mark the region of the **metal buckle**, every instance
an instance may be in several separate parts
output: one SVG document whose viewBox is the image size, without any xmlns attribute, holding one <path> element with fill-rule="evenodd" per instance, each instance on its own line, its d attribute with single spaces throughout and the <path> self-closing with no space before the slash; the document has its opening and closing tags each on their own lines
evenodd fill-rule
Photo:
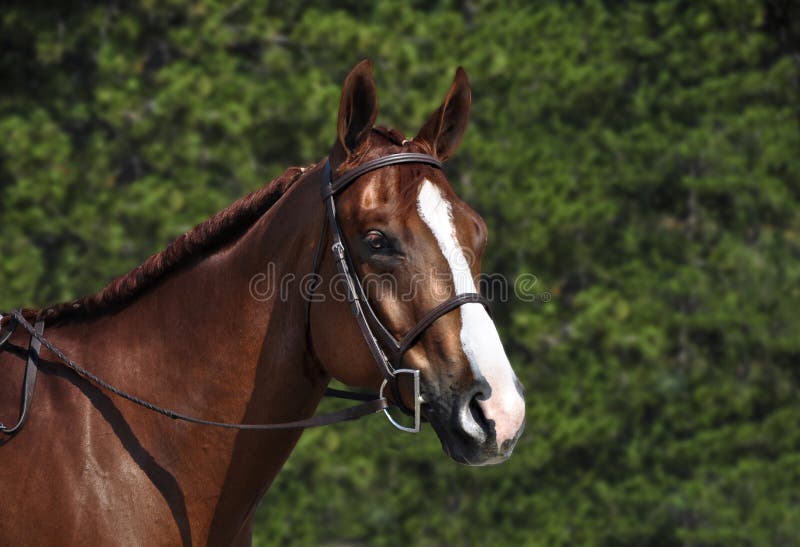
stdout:
<svg viewBox="0 0 800 547">
<path fill-rule="evenodd" d="M 392 425 L 403 432 L 416 433 L 420 432 L 421 416 L 420 374 L 420 370 L 410 369 L 395 369 L 395 376 L 402 373 L 411 374 L 413 378 L 414 392 L 413 396 L 414 402 L 414 427 L 409 427 L 403 426 L 394 419 L 389 412 L 388 408 L 382 410 Z M 384 379 L 380 387 L 379 394 L 380 399 L 384 397 L 384 390 L 388 383 L 389 379 Z"/>
<path fill-rule="evenodd" d="M 345 254 L 345 250 L 343 245 L 342 242 L 338 241 L 333 244 L 331 248 L 336 257 L 340 260 L 344 258 Z"/>
</svg>

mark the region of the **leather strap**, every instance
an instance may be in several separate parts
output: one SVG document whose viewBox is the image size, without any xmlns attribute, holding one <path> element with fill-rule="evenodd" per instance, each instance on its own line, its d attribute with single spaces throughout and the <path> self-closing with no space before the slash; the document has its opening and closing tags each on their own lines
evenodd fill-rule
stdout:
<svg viewBox="0 0 800 547">
<path fill-rule="evenodd" d="M 323 191 L 322 195 L 323 199 L 336 194 L 362 175 L 377 169 L 388 166 L 411 163 L 426 164 L 441 169 L 443 164 L 435 158 L 427 154 L 405 152 L 388 155 L 368 161 L 352 169 L 347 171 L 335 179 L 326 176 L 325 182 L 330 183 L 323 187 Z"/>
<path fill-rule="evenodd" d="M 13 315 L 22 327 L 31 334 L 31 355 L 35 355 L 36 363 L 38 363 L 39 342 L 49 350 L 67 367 L 83 378 L 104 389 L 149 410 L 153 411 L 173 419 L 201 425 L 241 430 L 264 431 L 319 427 L 343 421 L 351 420 L 381 411 L 389 407 L 389 402 L 384 398 L 373 399 L 345 409 L 327 414 L 318 415 L 307 419 L 273 424 L 244 424 L 223 422 L 201 419 L 158 406 L 119 389 L 93 374 L 70 359 L 58 348 L 42 335 L 43 323 L 37 322 L 36 328 L 30 325 L 19 310 L 13 310 Z M 24 421 L 24 416 L 20 423 L 10 429 L 3 429 L 7 434 L 19 429 Z M 32 350 L 36 341 L 35 351 Z M 27 370 L 26 372 L 26 387 L 27 385 Z"/>
<path fill-rule="evenodd" d="M 22 427 L 27 419 L 29 413 L 36 382 L 41 344 L 39 337 L 43 334 L 44 322 L 40 320 L 36 322 L 34 329 L 31 333 L 22 394 L 20 415 L 16 424 L 11 427 L 7 427 L 0 423 L 0 432 L 10 435 L 17 433 Z"/>
<path fill-rule="evenodd" d="M 0 335 L 0 350 L 2 350 L 3 345 L 8 341 L 13 334 L 15 330 L 18 325 L 18 323 L 16 319 L 12 317 L 9 322 L 7 326 L 8 330 L 4 333 Z"/>
<path fill-rule="evenodd" d="M 444 315 L 457 308 L 469 303 L 478 303 L 484 306 L 488 312 L 490 308 L 488 300 L 477 293 L 465 293 L 456 296 L 444 302 L 430 310 L 410 331 L 406 333 L 400 342 L 399 347 L 399 354 L 401 358 L 405 353 L 416 341 L 419 336 L 437 320 Z"/>
<path fill-rule="evenodd" d="M 333 243 L 332 248 L 338 272 L 345 280 L 347 292 L 347 298 L 351 305 L 351 309 L 373 358 L 385 379 L 390 380 L 394 377 L 394 370 L 377 340 L 365 317 L 362 303 L 366 302 L 355 273 L 350 270 L 344 239 L 336 217 L 336 208 L 333 194 L 325 200 L 326 211 L 330 225 Z M 330 173 L 330 166 L 326 163 L 326 172 Z"/>
<path fill-rule="evenodd" d="M 331 388 L 327 388 L 324 393 L 324 396 L 329 397 L 351 400 L 366 401 L 375 400 L 379 396 L 376 394 L 342 390 Z"/>
<path fill-rule="evenodd" d="M 379 412 L 389 407 L 389 403 L 385 398 L 369 400 L 360 404 L 327 414 L 320 414 L 301 420 L 271 424 L 242 424 L 204 420 L 174 412 L 168 417 L 196 424 L 230 429 L 260 431 L 281 430 L 302 428 L 304 429 L 325 426 L 344 421 L 354 420 L 367 415 Z"/>
</svg>

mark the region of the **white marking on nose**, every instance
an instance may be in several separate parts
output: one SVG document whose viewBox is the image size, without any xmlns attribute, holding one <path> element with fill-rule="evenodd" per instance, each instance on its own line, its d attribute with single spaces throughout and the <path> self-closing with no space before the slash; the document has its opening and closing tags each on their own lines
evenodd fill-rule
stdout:
<svg viewBox="0 0 800 547">
<path fill-rule="evenodd" d="M 506 441 L 515 438 L 524 420 L 524 401 L 516 386 L 514 374 L 501 342 L 495 325 L 482 305 L 477 303 L 468 303 L 460 307 L 462 326 L 460 337 L 463 349 L 476 379 L 484 378 L 492 391 L 489 398 L 478 402 L 486 418 L 494 422 L 498 449 Z M 424 180 L 419 190 L 417 207 L 420 217 L 432 231 L 452 272 L 456 294 L 477 292 L 469 264 L 457 239 L 451 205 L 443 196 L 440 189 L 428 180 Z"/>
</svg>

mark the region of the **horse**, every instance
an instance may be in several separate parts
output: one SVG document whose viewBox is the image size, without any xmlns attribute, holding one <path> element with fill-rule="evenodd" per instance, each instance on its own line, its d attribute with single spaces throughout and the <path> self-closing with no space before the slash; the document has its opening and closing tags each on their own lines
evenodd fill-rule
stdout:
<svg viewBox="0 0 800 547">
<path fill-rule="evenodd" d="M 348 73 L 342 87 L 335 140 L 327 159 L 307 168 L 291 168 L 264 187 L 219 212 L 95 294 L 69 302 L 21 312 L 20 320 L 36 321 L 38 331 L 9 330 L 14 318 L 4 315 L 0 327 L 8 339 L 0 354 L 0 422 L 14 423 L 25 382 L 21 364 L 33 354 L 38 377 L 32 399 L 24 404 L 25 427 L 0 435 L 0 545 L 250 545 L 255 508 L 295 446 L 304 428 L 291 426 L 312 416 L 332 378 L 352 387 L 377 390 L 393 380 L 387 399 L 430 422 L 450 458 L 467 465 L 495 464 L 508 459 L 524 427 L 524 396 L 496 329 L 475 287 L 488 234 L 484 220 L 456 195 L 439 166 L 457 150 L 468 123 L 472 91 L 465 71 L 459 67 L 444 101 L 411 140 L 398 131 L 375 125 L 378 109 L 371 62 L 363 60 Z M 171 419 L 141 406 L 64 365 L 68 357 L 107 382 L 182 413 L 234 423 L 290 424 L 287 428 L 261 431 L 213 427 Z M 315 273 L 311 290 L 263 291 L 268 269 L 274 280 L 303 279 Z M 386 336 L 403 342 L 387 349 Z M 49 345 L 39 348 L 42 329 Z M 369 277 L 393 282 L 366 283 Z"/>
</svg>

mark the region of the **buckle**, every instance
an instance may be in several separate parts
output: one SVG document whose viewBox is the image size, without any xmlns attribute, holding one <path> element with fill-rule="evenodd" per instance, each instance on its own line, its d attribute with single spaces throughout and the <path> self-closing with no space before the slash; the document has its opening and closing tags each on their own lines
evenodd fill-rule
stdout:
<svg viewBox="0 0 800 547">
<path fill-rule="evenodd" d="M 420 432 L 421 416 L 420 374 L 420 370 L 410 369 L 396 369 L 394 378 L 400 374 L 411 374 L 413 379 L 414 421 L 414 427 L 409 427 L 403 426 L 394 419 L 389 412 L 388 408 L 382 410 L 392 425 L 403 432 L 416 433 Z M 384 388 L 388 385 L 389 379 L 384 379 L 380 387 L 379 394 L 379 398 L 384 398 Z"/>
</svg>

